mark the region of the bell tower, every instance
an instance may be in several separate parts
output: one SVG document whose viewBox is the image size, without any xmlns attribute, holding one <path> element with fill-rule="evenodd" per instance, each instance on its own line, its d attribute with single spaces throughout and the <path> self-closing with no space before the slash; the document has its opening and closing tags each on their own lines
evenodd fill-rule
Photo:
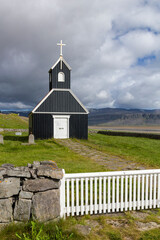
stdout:
<svg viewBox="0 0 160 240">
<path fill-rule="evenodd" d="M 60 46 L 60 56 L 57 62 L 50 68 L 49 73 L 49 91 L 56 88 L 61 89 L 70 89 L 70 76 L 71 68 L 65 60 L 64 60 L 62 52 L 62 47 L 66 45 L 62 43 L 62 39 L 61 42 L 56 44 L 59 46 Z"/>
</svg>

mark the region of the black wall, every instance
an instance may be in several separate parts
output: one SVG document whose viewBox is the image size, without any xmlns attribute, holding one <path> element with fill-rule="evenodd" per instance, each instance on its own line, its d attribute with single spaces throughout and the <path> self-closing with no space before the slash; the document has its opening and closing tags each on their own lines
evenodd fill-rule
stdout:
<svg viewBox="0 0 160 240">
<path fill-rule="evenodd" d="M 34 133 L 35 139 L 41 138 L 39 139 L 45 139 L 52 138 L 53 136 L 53 119 L 51 114 L 33 114 L 32 117 L 33 118 L 32 122 L 33 124 L 32 131 L 33 135 Z"/>
<path fill-rule="evenodd" d="M 34 133 L 35 139 L 41 138 L 39 139 L 44 139 L 53 138 L 53 118 L 51 114 L 32 114 L 32 117 L 30 114 L 30 122 L 32 119 L 32 129 L 30 129 L 30 134 L 32 131 L 33 135 Z M 74 115 L 70 115 L 69 126 L 70 138 L 87 139 L 88 139 L 88 115 L 86 114 L 72 114 Z"/>
<path fill-rule="evenodd" d="M 62 88 L 69 89 L 70 87 L 70 71 L 66 65 L 65 65 L 63 61 L 62 62 L 62 69 L 60 69 L 60 62 L 53 68 L 55 69 L 50 70 L 51 74 L 51 83 L 49 83 L 49 90 L 51 90 L 53 88 Z M 59 72 L 63 72 L 65 75 L 65 82 L 58 82 L 58 74 Z"/>
<path fill-rule="evenodd" d="M 88 114 L 75 114 L 70 116 L 70 123 L 69 121 L 70 129 L 70 137 L 73 138 L 84 139 L 88 139 Z"/>
<path fill-rule="evenodd" d="M 36 111 L 37 112 L 73 112 L 85 112 L 85 111 L 82 107 L 72 95 L 69 91 L 53 91 L 47 98 L 39 107 Z"/>
</svg>

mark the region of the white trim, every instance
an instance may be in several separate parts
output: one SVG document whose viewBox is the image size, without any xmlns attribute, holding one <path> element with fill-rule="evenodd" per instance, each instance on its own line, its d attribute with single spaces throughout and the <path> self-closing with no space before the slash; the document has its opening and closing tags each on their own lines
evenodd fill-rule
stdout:
<svg viewBox="0 0 160 240">
<path fill-rule="evenodd" d="M 60 115 L 65 114 L 89 114 L 85 112 L 34 112 L 34 114 L 62 114 Z"/>
<path fill-rule="evenodd" d="M 54 68 L 59 62 L 61 59 L 63 61 L 66 66 L 67 66 L 70 71 L 71 69 L 71 68 L 68 63 L 67 63 L 63 57 L 64 56 L 60 56 L 56 63 L 50 68 L 50 70 Z"/>
<path fill-rule="evenodd" d="M 89 112 L 80 101 L 73 93 L 71 90 L 72 89 L 61 89 L 55 88 L 57 89 L 52 89 L 39 103 L 33 110 L 32 113 L 34 113 L 41 104 L 45 101 L 47 97 L 49 97 L 50 94 L 54 91 L 66 91 L 70 92 L 75 99 L 77 101 L 87 114 L 89 113 Z M 41 112 L 36 112 L 39 113 Z M 45 113 L 47 113 L 46 111 Z M 84 114 L 83 112 L 82 114 Z"/>
<path fill-rule="evenodd" d="M 55 119 L 56 118 L 65 118 L 69 119 L 70 117 L 70 115 L 53 115 L 51 116 Z"/>
<path fill-rule="evenodd" d="M 37 109 L 46 99 L 54 90 L 53 88 L 38 104 L 32 111 L 33 114 Z"/>
<path fill-rule="evenodd" d="M 53 119 L 54 125 L 54 129 L 53 136 L 55 139 L 55 134 L 54 136 L 55 132 L 55 121 L 54 120 L 57 119 L 67 119 L 67 138 L 69 138 L 69 123 L 70 115 L 52 115 Z"/>
<path fill-rule="evenodd" d="M 90 113 L 89 112 L 80 101 L 74 94 L 71 89 L 70 91 L 69 89 L 70 92 L 77 101 L 86 112 L 86 113 Z"/>
</svg>

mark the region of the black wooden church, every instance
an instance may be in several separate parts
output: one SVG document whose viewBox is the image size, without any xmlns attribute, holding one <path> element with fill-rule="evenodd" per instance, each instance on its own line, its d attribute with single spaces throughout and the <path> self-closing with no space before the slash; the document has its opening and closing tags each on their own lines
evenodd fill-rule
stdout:
<svg viewBox="0 0 160 240">
<path fill-rule="evenodd" d="M 61 41 L 58 45 L 60 46 L 60 57 L 56 63 L 50 68 L 49 73 L 49 92 L 39 103 L 32 111 L 29 116 L 29 132 L 35 135 L 35 139 L 60 138 L 60 139 L 67 138 L 71 138 L 88 139 L 88 111 L 70 89 L 70 81 L 71 69 L 67 62 L 64 59 L 62 53 L 62 46 L 66 45 L 63 44 L 61 39 Z"/>
</svg>

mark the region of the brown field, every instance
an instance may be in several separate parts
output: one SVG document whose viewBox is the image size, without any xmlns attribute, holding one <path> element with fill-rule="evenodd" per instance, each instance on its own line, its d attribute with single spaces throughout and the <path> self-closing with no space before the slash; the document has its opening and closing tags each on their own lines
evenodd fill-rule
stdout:
<svg viewBox="0 0 160 240">
<path fill-rule="evenodd" d="M 160 125 L 158 126 L 114 126 L 110 127 L 106 126 L 89 126 L 89 129 L 104 130 L 122 131 L 125 132 L 123 131 L 130 132 L 134 132 L 155 133 L 159 134 L 160 132 Z"/>
</svg>

